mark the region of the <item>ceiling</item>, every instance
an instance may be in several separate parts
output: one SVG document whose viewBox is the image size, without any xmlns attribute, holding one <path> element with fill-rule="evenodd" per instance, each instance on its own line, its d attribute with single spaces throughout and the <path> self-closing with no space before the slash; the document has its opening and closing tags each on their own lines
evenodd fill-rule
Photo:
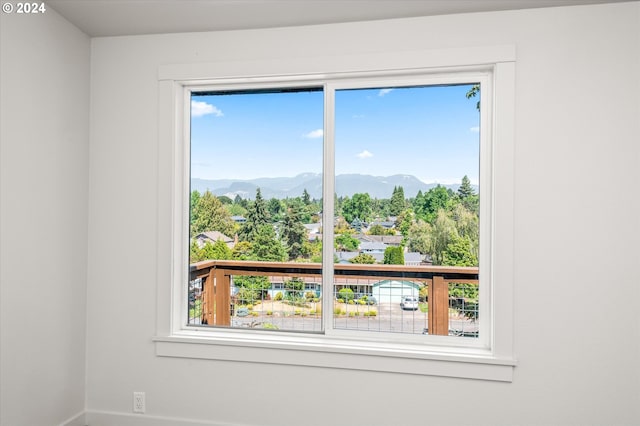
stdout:
<svg viewBox="0 0 640 426">
<path fill-rule="evenodd" d="M 435 15 L 559 6 L 619 2 L 628 0 L 48 0 L 47 4 L 88 35 L 94 37 L 186 32 L 236 30 L 336 23 Z"/>
</svg>

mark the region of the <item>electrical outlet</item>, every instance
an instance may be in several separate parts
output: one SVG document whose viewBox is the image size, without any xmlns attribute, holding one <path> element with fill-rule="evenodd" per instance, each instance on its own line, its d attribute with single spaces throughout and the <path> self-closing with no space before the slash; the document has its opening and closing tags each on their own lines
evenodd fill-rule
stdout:
<svg viewBox="0 0 640 426">
<path fill-rule="evenodd" d="M 145 392 L 133 392 L 133 412 L 136 413 L 145 413 Z"/>
</svg>

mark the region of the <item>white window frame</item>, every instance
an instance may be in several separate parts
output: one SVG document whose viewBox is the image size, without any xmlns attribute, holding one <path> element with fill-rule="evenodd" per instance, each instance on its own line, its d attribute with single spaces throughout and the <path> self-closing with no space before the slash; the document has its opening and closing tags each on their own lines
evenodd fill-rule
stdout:
<svg viewBox="0 0 640 426">
<path fill-rule="evenodd" d="M 488 47 L 417 52 L 402 52 L 342 57 L 206 64 L 178 64 L 161 66 L 159 71 L 158 226 L 157 307 L 156 354 L 163 356 L 241 361 L 394 372 L 505 381 L 511 381 L 515 364 L 513 349 L 513 182 L 515 51 L 512 46 Z M 333 91 L 345 88 L 467 83 L 480 81 L 482 85 L 481 108 L 481 195 L 480 321 L 481 339 L 462 339 L 445 336 L 392 336 L 388 333 L 371 333 L 332 329 L 333 315 L 324 315 L 324 334 L 266 333 L 253 330 L 186 326 L 188 254 L 187 233 L 189 220 L 189 121 L 191 92 L 214 88 L 218 90 L 324 86 L 325 101 L 323 193 L 334 194 L 333 116 L 326 112 L 333 110 Z M 333 283 L 333 254 L 327 241 L 333 241 L 333 196 L 325 196 L 323 223 L 327 224 L 324 235 L 323 281 Z M 332 286 L 323 286 L 323 300 L 331 300 Z"/>
</svg>

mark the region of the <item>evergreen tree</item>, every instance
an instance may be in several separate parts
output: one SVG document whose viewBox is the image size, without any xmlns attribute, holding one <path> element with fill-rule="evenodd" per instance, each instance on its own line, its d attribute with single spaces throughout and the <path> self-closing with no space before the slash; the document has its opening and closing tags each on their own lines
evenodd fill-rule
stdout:
<svg viewBox="0 0 640 426">
<path fill-rule="evenodd" d="M 239 238 L 244 241 L 252 241 L 257 234 L 260 227 L 267 224 L 269 221 L 269 217 L 266 204 L 261 194 L 260 188 L 257 188 L 256 193 L 256 199 L 248 206 L 246 220 L 241 229 L 239 234 Z"/>
<path fill-rule="evenodd" d="M 274 229 L 271 225 L 266 224 L 259 227 L 251 245 L 251 256 L 252 260 L 281 262 L 285 261 L 287 257 L 286 249 L 276 237 Z"/>
<path fill-rule="evenodd" d="M 462 179 L 462 183 L 458 189 L 458 194 L 463 200 L 475 194 L 474 190 L 471 185 L 469 178 L 465 175 Z"/>
<path fill-rule="evenodd" d="M 283 221 L 282 232 L 281 236 L 287 247 L 289 259 L 293 260 L 299 257 L 303 254 L 303 245 L 306 240 L 307 232 L 301 221 L 301 207 L 296 203 L 292 203 L 288 208 Z"/>
<path fill-rule="evenodd" d="M 402 247 L 394 246 L 390 246 L 385 249 L 383 261 L 384 264 L 395 264 L 404 265 L 404 253 Z"/>
<path fill-rule="evenodd" d="M 391 198 L 390 207 L 389 211 L 391 216 L 397 216 L 406 209 L 404 191 L 402 186 L 398 187 L 394 187 Z"/>
<path fill-rule="evenodd" d="M 307 206 L 311 204 L 311 199 L 309 194 L 306 188 L 303 191 L 302 200 L 304 204 L 305 205 Z"/>
</svg>

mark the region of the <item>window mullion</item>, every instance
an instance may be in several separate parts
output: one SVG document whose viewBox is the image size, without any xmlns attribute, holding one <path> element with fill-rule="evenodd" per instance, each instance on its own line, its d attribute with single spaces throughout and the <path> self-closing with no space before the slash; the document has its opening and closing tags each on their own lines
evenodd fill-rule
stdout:
<svg viewBox="0 0 640 426">
<path fill-rule="evenodd" d="M 323 261 L 322 274 L 322 285 L 323 329 L 330 334 L 333 328 L 333 293 L 334 271 L 334 220 L 335 214 L 334 210 L 335 178 L 335 145 L 334 132 L 335 116 L 334 112 L 335 102 L 335 88 L 330 84 L 324 84 L 324 116 L 323 145 L 323 213 L 322 218 L 323 248 L 322 257 Z"/>
</svg>

